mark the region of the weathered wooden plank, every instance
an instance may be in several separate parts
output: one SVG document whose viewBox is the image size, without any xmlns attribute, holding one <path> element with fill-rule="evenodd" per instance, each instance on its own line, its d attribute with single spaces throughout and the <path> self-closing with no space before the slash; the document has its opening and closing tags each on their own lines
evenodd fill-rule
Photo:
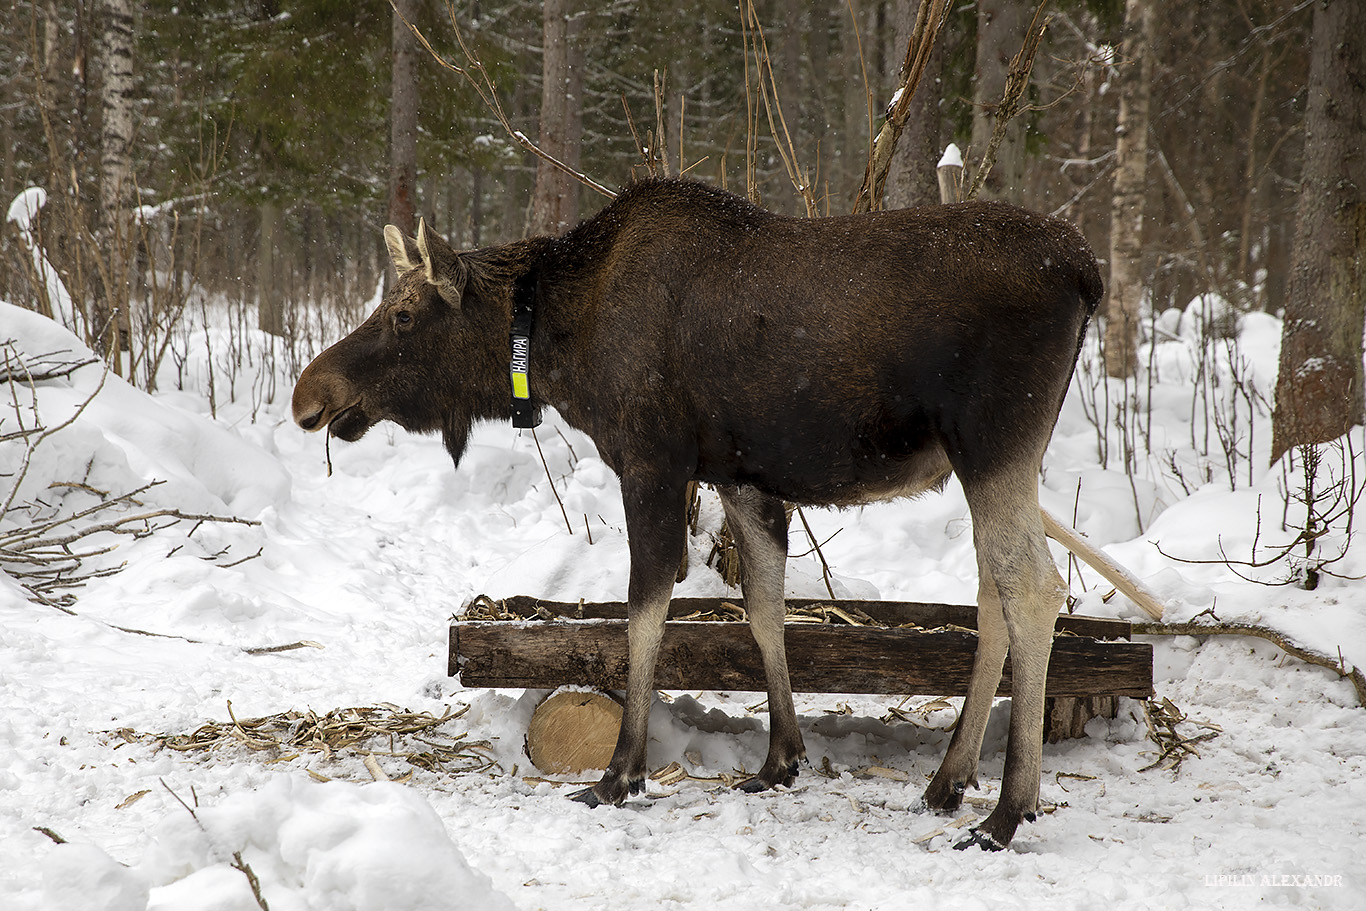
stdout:
<svg viewBox="0 0 1366 911">
<path fill-rule="evenodd" d="M 925 602 L 802 599 L 787 599 L 788 610 L 808 608 L 819 605 L 831 605 L 864 612 L 879 622 L 891 625 L 915 624 L 928 628 L 952 625 L 976 630 L 976 606 Z M 502 602 L 507 609 L 528 619 L 551 618 L 624 620 L 627 615 L 625 602 L 562 602 L 519 595 L 507 598 Z M 1129 639 L 1131 627 L 1129 621 L 1064 614 L 1059 613 L 1054 630 L 1099 639 Z M 699 613 L 717 612 L 725 602 L 743 605 L 742 599 L 704 598 L 676 598 L 671 601 L 669 617 L 677 618 Z"/>
<path fill-rule="evenodd" d="M 831 693 L 964 695 L 977 642 L 975 633 L 825 624 L 788 624 L 786 638 L 793 690 L 800 692 Z M 569 683 L 614 690 L 625 686 L 628 658 L 625 620 L 563 621 L 457 621 L 451 628 L 450 673 L 468 687 L 551 688 Z M 746 622 L 667 622 L 655 683 L 662 690 L 764 691 L 762 663 Z M 1152 649 L 1148 643 L 1102 642 L 1090 638 L 1064 635 L 1055 638 L 1047 686 L 1048 696 L 1124 695 L 1142 698 L 1152 694 Z M 1010 666 L 1008 658 L 999 694 L 1010 695 Z"/>
</svg>

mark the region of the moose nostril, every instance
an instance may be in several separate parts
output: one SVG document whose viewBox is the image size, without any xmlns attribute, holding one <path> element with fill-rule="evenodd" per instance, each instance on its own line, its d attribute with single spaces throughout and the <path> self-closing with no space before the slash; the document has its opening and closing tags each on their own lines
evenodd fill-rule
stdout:
<svg viewBox="0 0 1366 911">
<path fill-rule="evenodd" d="M 323 409 L 319 408 L 311 413 L 297 417 L 296 421 L 303 430 L 312 431 L 319 427 L 323 413 Z"/>
</svg>

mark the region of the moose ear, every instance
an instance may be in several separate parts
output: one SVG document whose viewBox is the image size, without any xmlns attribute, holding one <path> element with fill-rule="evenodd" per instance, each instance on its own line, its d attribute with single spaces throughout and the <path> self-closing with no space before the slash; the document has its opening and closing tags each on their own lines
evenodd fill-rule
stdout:
<svg viewBox="0 0 1366 911">
<path fill-rule="evenodd" d="M 460 305 L 466 278 L 466 268 L 458 253 L 440 237 L 426 227 L 425 220 L 419 220 L 416 244 L 422 265 L 425 269 L 428 282 L 435 286 L 438 292 L 447 302 L 456 307 Z"/>
<path fill-rule="evenodd" d="M 386 225 L 383 232 L 386 244 L 396 271 L 400 275 L 419 267 L 421 263 L 418 247 L 412 238 L 406 236 L 400 229 L 393 225 Z"/>
</svg>

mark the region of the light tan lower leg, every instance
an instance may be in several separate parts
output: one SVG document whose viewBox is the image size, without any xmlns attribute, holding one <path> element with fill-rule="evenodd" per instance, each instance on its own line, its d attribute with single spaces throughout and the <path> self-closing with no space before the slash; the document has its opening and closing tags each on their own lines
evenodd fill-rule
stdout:
<svg viewBox="0 0 1366 911">
<path fill-rule="evenodd" d="M 1012 707 L 1001 798 L 991 814 L 975 831 L 998 848 L 1009 843 L 1021 819 L 1032 818 L 1037 809 L 1041 766 L 1043 710 L 1048 663 L 1057 613 L 1065 600 L 1066 590 L 1048 550 L 1037 500 L 1037 475 L 1025 469 L 985 482 L 965 486 L 973 516 L 979 563 L 995 582 L 1008 639 L 1012 673 Z"/>
<path fill-rule="evenodd" d="M 786 608 L 784 594 L 786 550 L 786 531 L 781 502 L 745 488 L 724 488 L 720 491 L 728 522 L 740 550 L 744 599 L 752 633 L 761 654 L 767 683 L 770 726 L 769 750 L 765 762 L 748 789 L 754 790 L 791 783 L 796 773 L 796 762 L 806 755 L 794 707 L 785 650 L 784 625 Z"/>
<path fill-rule="evenodd" d="M 978 627 L 979 639 L 964 705 L 944 760 L 925 793 L 926 805 L 937 811 L 950 812 L 958 809 L 967 785 L 978 787 L 977 772 L 983 737 L 1000 680 L 1009 642 L 1001 603 L 996 585 L 989 569 L 979 557 Z"/>
</svg>

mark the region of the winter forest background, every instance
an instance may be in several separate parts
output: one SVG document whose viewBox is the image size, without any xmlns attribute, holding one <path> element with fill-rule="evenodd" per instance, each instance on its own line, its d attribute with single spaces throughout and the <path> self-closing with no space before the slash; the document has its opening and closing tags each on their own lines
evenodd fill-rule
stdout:
<svg viewBox="0 0 1366 911">
<path fill-rule="evenodd" d="M 44 187 L 53 201 L 39 222 L 41 241 L 69 289 L 93 308 L 81 328 L 93 340 L 112 309 L 131 314 L 122 336 L 133 362 L 119 367 L 151 385 L 180 315 L 213 298 L 254 310 L 296 369 L 321 340 L 322 331 L 301 303 L 319 304 L 343 326 L 355 322 L 385 267 L 379 228 L 388 220 L 408 228 L 414 210 L 459 247 L 493 243 L 563 226 L 597 209 L 606 198 L 570 183 L 553 206 L 533 206 L 538 160 L 518 149 L 465 80 L 438 65 L 382 2 L 93 2 L 13 3 L 0 59 L 0 194 L 7 202 L 28 185 Z M 985 193 L 1075 220 L 1108 266 L 1122 117 L 1147 120 L 1140 190 L 1141 242 L 1124 239 L 1153 314 L 1212 292 L 1241 312 L 1285 307 L 1305 162 L 1314 4 L 1299 0 L 1219 0 L 1184 3 L 1059 0 L 1035 60 L 1024 113 L 1011 122 Z M 911 0 L 755 3 L 786 125 L 782 144 L 768 127 L 742 9 L 710 0 L 658 8 L 638 3 L 439 3 L 402 0 L 398 5 L 446 59 L 464 63 L 449 14 L 488 69 L 511 125 L 610 188 L 643 170 L 625 110 L 629 107 L 644 142 L 659 123 L 669 168 L 756 196 L 780 212 L 804 211 L 784 165 L 788 143 L 822 214 L 848 212 L 863 175 L 871 140 L 896 87 L 917 5 Z M 970 170 L 985 148 L 1010 58 L 1019 50 L 1035 5 L 1021 0 L 951 2 L 888 184 L 886 206 L 938 202 L 933 166 L 949 141 L 965 150 Z M 8 228 L 0 241 L 0 298 L 49 308 L 28 254 Z"/>
<path fill-rule="evenodd" d="M 1366 285 L 1366 4 L 1355 0 L 683 0 L 669 4 L 575 0 L 12 0 L 0 43 L 0 531 L 0 857 L 0 892 L 17 908 L 212 909 L 384 907 L 399 879 L 405 908 L 494 907 L 631 908 L 764 906 L 815 908 L 901 908 L 965 894 L 1000 907 L 1250 907 L 1361 908 L 1366 810 L 1366 561 L 1354 512 L 1366 487 L 1362 347 Z M 329 453 L 290 422 L 289 391 L 306 362 L 361 321 L 391 276 L 381 228 L 425 221 L 459 247 L 493 244 L 573 225 L 634 176 L 687 173 L 798 217 L 938 202 L 968 193 L 990 144 L 995 160 L 980 193 L 1072 219 L 1093 245 L 1107 287 L 1043 465 L 1040 498 L 1165 601 L 1165 624 L 1147 623 L 1158 695 L 1045 750 L 1044 813 L 1002 858 L 954 853 L 952 824 L 915 809 L 920 783 L 942 756 L 953 700 L 803 697 L 798 706 L 812 764 L 793 791 L 748 800 L 720 784 L 762 755 L 764 710 L 742 694 L 692 693 L 656 705 L 651 764 L 681 766 L 643 804 L 594 816 L 563 799 L 562 780 L 529 775 L 522 742 L 537 695 L 464 688 L 444 673 L 445 624 L 476 593 L 612 600 L 624 594 L 626 550 L 618 487 L 586 438 L 551 414 L 536 443 L 504 426 L 481 428 L 457 473 L 439 442 L 383 427 Z M 969 603 L 976 590 L 966 503 L 953 482 L 942 496 L 844 511 L 812 510 L 792 528 L 788 594 Z M 422 714 L 442 750 L 391 733 L 384 746 L 287 749 L 263 733 L 350 714 L 407 723 Z M 722 534 L 719 504 L 703 495 L 680 595 L 737 596 L 710 563 Z M 1138 608 L 1057 547 L 1076 611 L 1147 622 Z M 891 120 L 901 131 L 882 196 L 861 194 L 873 147 Z M 1006 735 L 996 714 L 984 750 L 982 803 L 990 804 Z M 902 92 L 908 47 L 931 47 L 914 94 Z M 1002 104 L 1016 54 L 1033 62 L 1016 103 Z M 966 167 L 945 185 L 936 166 L 953 143 Z M 927 10 L 944 15 L 932 46 L 914 28 Z M 611 858 L 627 855 L 635 873 L 613 880 Z M 532 144 L 603 190 L 549 166 Z M 1311 886 L 1275 876 L 1323 873 Z"/>
</svg>

